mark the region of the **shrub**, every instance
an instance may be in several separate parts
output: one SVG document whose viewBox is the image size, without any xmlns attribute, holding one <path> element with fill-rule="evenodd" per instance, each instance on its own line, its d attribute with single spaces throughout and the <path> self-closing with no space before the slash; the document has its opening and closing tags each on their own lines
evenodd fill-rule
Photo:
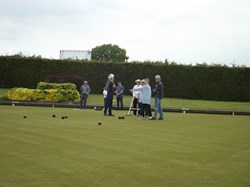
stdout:
<svg viewBox="0 0 250 187">
<path fill-rule="evenodd" d="M 51 83 L 43 82 L 39 82 L 37 86 L 37 89 L 43 90 L 48 89 L 56 89 L 63 90 L 61 89 L 70 90 L 76 90 L 76 85 L 71 83 Z"/>
<path fill-rule="evenodd" d="M 78 90 L 77 92 L 76 87 L 75 85 L 70 83 L 60 84 L 52 84 L 48 83 L 40 82 L 38 86 L 39 89 L 18 88 L 14 88 L 9 90 L 7 95 L 7 99 L 11 100 L 28 101 L 35 101 L 54 102 L 58 102 L 73 101 L 79 99 L 80 96 Z M 46 89 L 48 88 L 53 88 L 51 89 Z M 64 89 L 64 88 L 68 88 L 69 89 Z"/>
<path fill-rule="evenodd" d="M 27 101 L 31 101 L 35 100 L 34 98 L 35 94 L 35 90 L 34 89 L 22 88 L 14 88 L 9 90 L 7 95 L 8 97 L 8 99 L 13 100 Z"/>
<path fill-rule="evenodd" d="M 8 100 L 8 96 L 7 95 L 3 95 L 1 96 L 0 97 L 0 101 L 7 101 Z"/>
<path fill-rule="evenodd" d="M 82 86 L 84 79 L 81 77 L 77 75 L 61 75 L 63 76 L 57 75 L 48 75 L 50 76 L 46 76 L 44 80 L 45 82 L 54 83 L 72 83 L 76 85 L 78 91 L 80 91 L 80 87 Z"/>
</svg>

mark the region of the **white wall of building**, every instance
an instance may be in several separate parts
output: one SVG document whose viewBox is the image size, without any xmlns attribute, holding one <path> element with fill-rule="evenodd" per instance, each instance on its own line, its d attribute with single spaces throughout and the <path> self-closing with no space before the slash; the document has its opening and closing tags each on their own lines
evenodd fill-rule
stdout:
<svg viewBox="0 0 250 187">
<path fill-rule="evenodd" d="M 61 60 L 66 59 L 72 59 L 87 60 L 91 60 L 91 51 L 75 50 L 60 50 L 60 58 Z"/>
</svg>

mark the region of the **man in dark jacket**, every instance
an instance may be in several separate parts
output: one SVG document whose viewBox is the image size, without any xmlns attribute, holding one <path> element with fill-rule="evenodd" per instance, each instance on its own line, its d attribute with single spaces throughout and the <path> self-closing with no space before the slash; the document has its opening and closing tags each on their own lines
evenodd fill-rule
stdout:
<svg viewBox="0 0 250 187">
<path fill-rule="evenodd" d="M 163 110 L 161 106 L 161 100 L 164 96 L 164 89 L 163 84 L 162 84 L 160 75 L 156 75 L 155 78 L 156 85 L 154 90 L 153 88 L 153 90 L 155 101 L 154 111 L 155 110 L 153 117 L 152 116 L 151 120 L 155 120 L 157 117 L 158 112 L 160 115 L 159 120 L 163 120 Z"/>
<path fill-rule="evenodd" d="M 104 115 L 107 116 L 107 112 L 108 110 L 108 115 L 111 116 L 115 116 L 112 114 L 112 110 L 113 96 L 115 91 L 116 85 L 114 83 L 114 76 L 115 75 L 111 74 L 108 76 L 108 80 L 104 89 L 104 92 L 102 93 L 106 93 L 104 95 Z"/>
</svg>

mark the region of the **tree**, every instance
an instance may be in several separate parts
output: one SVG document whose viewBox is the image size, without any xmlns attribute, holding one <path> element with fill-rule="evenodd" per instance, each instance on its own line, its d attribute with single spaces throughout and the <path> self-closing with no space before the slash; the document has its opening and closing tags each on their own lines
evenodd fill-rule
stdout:
<svg viewBox="0 0 250 187">
<path fill-rule="evenodd" d="M 126 56 L 126 50 L 121 48 L 117 45 L 108 44 L 104 44 L 100 46 L 98 46 L 92 49 L 91 54 L 91 59 L 94 60 L 105 62 L 124 62 L 130 58 Z"/>
</svg>

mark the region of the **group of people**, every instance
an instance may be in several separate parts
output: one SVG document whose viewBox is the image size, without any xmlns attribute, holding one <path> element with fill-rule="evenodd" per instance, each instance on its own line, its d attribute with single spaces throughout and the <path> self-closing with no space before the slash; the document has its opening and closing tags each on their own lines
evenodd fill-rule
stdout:
<svg viewBox="0 0 250 187">
<path fill-rule="evenodd" d="M 155 75 L 155 80 L 156 84 L 152 91 L 149 83 L 149 79 L 147 78 L 140 80 L 139 78 L 134 82 L 136 83 L 131 91 L 133 95 L 133 115 L 138 116 L 142 119 L 156 120 L 159 112 L 159 120 L 163 120 L 163 110 L 161 106 L 161 100 L 164 96 L 164 90 L 160 75 Z M 117 109 L 123 109 L 123 97 L 124 87 L 120 81 L 117 82 L 117 87 L 114 82 L 114 74 L 109 74 L 107 83 L 103 89 L 104 101 L 104 116 L 114 116 L 112 112 L 113 100 L 113 95 L 116 93 Z M 80 108 L 86 108 L 87 99 L 90 92 L 90 88 L 87 81 L 84 81 L 84 84 L 80 87 L 81 95 L 80 104 Z M 154 97 L 154 115 L 152 115 L 151 108 L 151 98 L 152 94 Z"/>
<path fill-rule="evenodd" d="M 139 108 L 138 113 L 138 114 L 141 119 L 145 119 L 156 120 L 158 114 L 159 112 L 160 117 L 157 119 L 162 120 L 163 120 L 163 110 L 161 106 L 161 100 L 164 96 L 164 90 L 160 75 L 156 75 L 155 77 L 155 81 L 156 83 L 155 87 L 151 92 L 151 88 L 149 84 L 149 80 L 150 79 L 146 78 L 142 80 L 137 79 L 136 81 L 136 85 L 129 91 L 133 92 L 133 106 L 134 112 L 133 110 L 133 115 L 137 115 L 137 110 L 135 109 Z M 151 96 L 153 95 L 155 99 L 155 104 L 154 109 L 155 111 L 153 116 L 152 117 L 151 107 L 150 102 L 151 104 Z"/>
<path fill-rule="evenodd" d="M 113 102 L 113 95 L 116 94 L 117 107 L 116 108 L 117 110 L 122 109 L 123 109 L 123 97 L 124 87 L 120 81 L 117 82 L 118 85 L 116 86 L 114 82 L 114 76 L 115 75 L 111 74 L 108 76 L 108 80 L 104 88 L 103 87 L 104 103 L 104 115 L 107 116 L 105 115 L 113 116 L 112 110 Z"/>
<path fill-rule="evenodd" d="M 114 82 L 114 76 L 115 75 L 111 74 L 108 76 L 108 80 L 103 90 L 105 105 L 107 109 L 112 108 L 113 104 L 112 105 L 114 92 L 116 94 L 117 108 L 117 110 L 122 110 L 123 108 L 123 95 L 124 87 L 120 81 L 117 82 L 118 85 L 116 86 Z M 80 88 L 80 94 L 81 92 L 80 99 L 80 107 L 81 109 L 86 108 L 86 107 L 88 96 L 90 92 L 90 86 L 88 85 L 88 81 L 85 80 Z M 112 110 L 110 110 L 108 115 L 112 115 Z"/>
</svg>

